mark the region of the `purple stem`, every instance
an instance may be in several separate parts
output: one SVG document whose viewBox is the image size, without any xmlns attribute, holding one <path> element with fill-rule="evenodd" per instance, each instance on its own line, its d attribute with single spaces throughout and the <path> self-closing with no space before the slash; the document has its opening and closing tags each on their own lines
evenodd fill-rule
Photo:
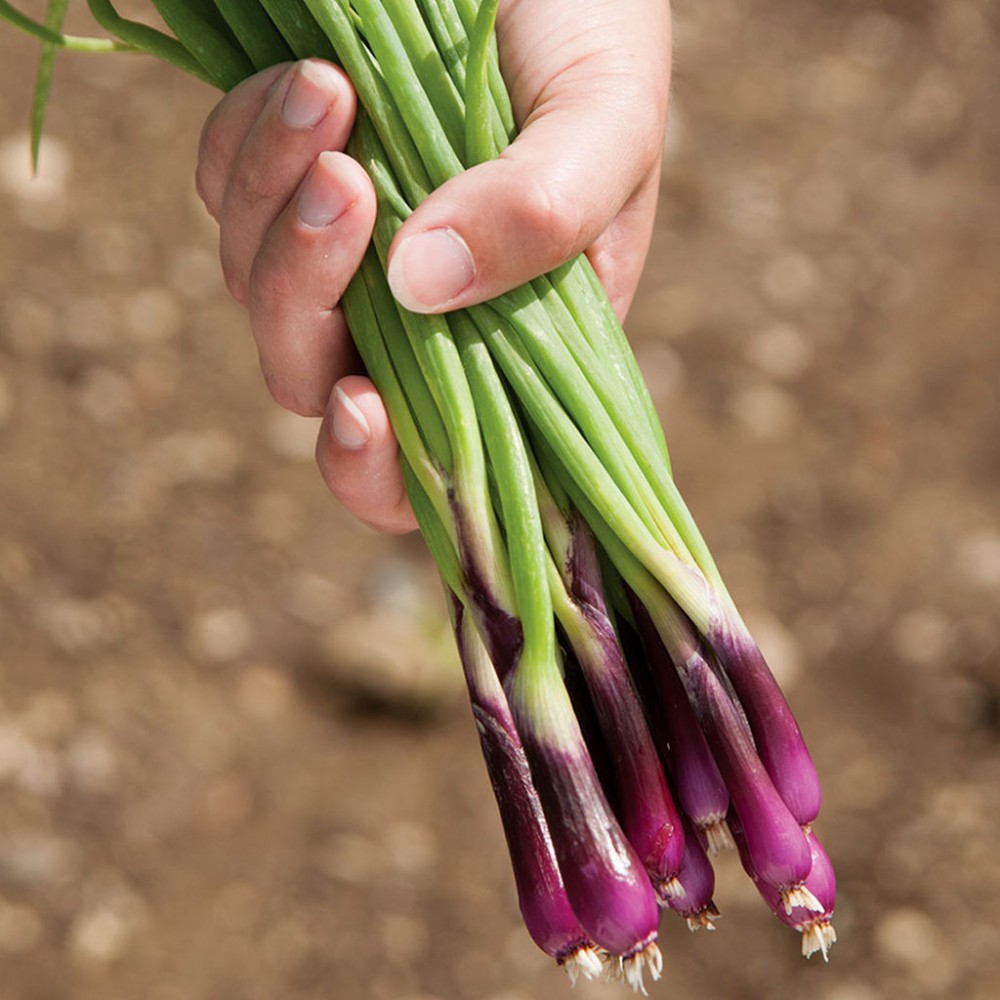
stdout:
<svg viewBox="0 0 1000 1000">
<path fill-rule="evenodd" d="M 455 632 L 481 747 L 500 814 L 508 846 L 523 919 L 531 937 L 541 949 L 559 962 L 578 961 L 577 956 L 592 950 L 593 945 L 574 914 L 567 895 L 539 798 L 505 695 L 484 648 L 460 602 L 452 594 L 452 608 Z"/>
<path fill-rule="evenodd" d="M 655 940 L 658 920 L 655 897 L 642 864 L 610 809 L 579 730 L 572 740 L 561 738 L 555 743 L 543 736 L 530 709 L 520 704 L 516 694 L 511 696 L 511 709 L 525 749 L 551 835 L 559 867 L 572 909 L 590 938 L 609 953 L 627 958 L 640 953 Z"/>
<path fill-rule="evenodd" d="M 814 821 L 820 810 L 821 790 L 817 772 L 792 711 L 755 642 L 740 621 L 731 616 L 726 623 L 708 638 L 714 653 L 739 698 L 751 727 L 759 755 L 779 794 L 798 823 L 804 827 Z"/>
<path fill-rule="evenodd" d="M 668 906 L 686 919 L 689 927 L 693 931 L 701 928 L 714 929 L 713 919 L 720 917 L 713 899 L 715 887 L 715 873 L 701 838 L 685 817 L 685 852 L 678 878 L 685 894 L 668 899 Z"/>
<path fill-rule="evenodd" d="M 679 673 L 690 703 L 706 737 L 744 832 L 749 856 L 758 875 L 791 902 L 807 896 L 802 887 L 811 867 L 810 848 L 802 829 L 783 801 L 757 753 L 746 717 L 725 684 L 725 680 L 706 657 L 694 629 L 678 609 L 664 606 L 662 620 L 654 623 Z"/>
<path fill-rule="evenodd" d="M 646 608 L 630 593 L 633 611 L 648 668 L 652 676 L 664 729 L 661 745 L 671 773 L 672 783 L 683 811 L 699 831 L 705 834 L 713 854 L 730 842 L 725 827 L 725 818 L 729 808 L 729 794 L 705 735 L 692 708 L 681 679 Z"/>
<path fill-rule="evenodd" d="M 676 880 L 684 854 L 684 832 L 646 718 L 606 606 L 596 549 L 591 534 L 578 515 L 570 519 L 571 543 L 567 563 L 568 590 L 579 614 L 578 627 L 568 636 L 586 681 L 589 693 L 614 769 L 618 811 L 624 832 L 642 861 L 658 894 L 665 899 L 681 890 Z"/>
<path fill-rule="evenodd" d="M 806 834 L 811 854 L 811 870 L 804 884 L 813 901 L 811 906 L 797 904 L 789 906 L 785 898 L 757 874 L 748 855 L 745 833 L 735 817 L 732 821 L 732 832 L 744 866 L 765 902 L 780 921 L 801 933 L 803 954 L 807 957 L 820 950 L 826 960 L 831 945 L 836 941 L 836 934 L 832 924 L 836 895 L 836 877 L 831 861 L 819 840 L 811 831 Z"/>
</svg>

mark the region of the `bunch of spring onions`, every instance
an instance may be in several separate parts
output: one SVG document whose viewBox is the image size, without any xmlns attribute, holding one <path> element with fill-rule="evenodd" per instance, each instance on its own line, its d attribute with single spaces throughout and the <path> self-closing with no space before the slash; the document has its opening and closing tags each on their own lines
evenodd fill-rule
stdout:
<svg viewBox="0 0 1000 1000">
<path fill-rule="evenodd" d="M 152 0 L 168 33 L 120 16 L 110 0 L 88 0 L 91 13 L 112 39 L 77 39 L 60 33 L 67 0 L 52 0 L 43 25 L 0 0 L 0 15 L 41 38 L 44 50 L 34 117 L 38 130 L 55 48 L 142 50 L 226 89 L 265 66 L 314 55 L 338 62 L 351 77 L 362 105 L 349 151 L 369 170 L 380 204 L 372 245 L 342 301 L 352 333 L 391 416 L 414 511 L 444 582 L 478 733 L 503 822 L 525 924 L 536 943 L 575 977 L 611 973 L 642 989 L 644 970 L 658 978 L 662 960 L 656 943 L 660 907 L 675 910 L 694 930 L 715 920 L 713 854 L 733 844 L 762 897 L 781 921 L 801 932 L 803 953 L 827 952 L 833 940 L 833 868 L 811 828 L 821 804 L 817 775 L 791 711 L 743 622 L 673 481 L 663 433 L 627 341 L 596 277 L 583 257 L 488 303 L 438 316 L 412 314 L 396 304 L 385 279 L 386 252 L 399 225 L 431 191 L 461 170 L 499 154 L 515 135 L 512 113 L 498 64 L 493 29 L 495 0 Z"/>
</svg>

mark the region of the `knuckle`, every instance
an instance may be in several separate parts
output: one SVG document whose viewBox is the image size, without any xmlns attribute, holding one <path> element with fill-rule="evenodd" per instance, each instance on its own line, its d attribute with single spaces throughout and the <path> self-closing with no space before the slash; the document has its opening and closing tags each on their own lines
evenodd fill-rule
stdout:
<svg viewBox="0 0 1000 1000">
<path fill-rule="evenodd" d="M 261 162 L 255 158 L 243 156 L 237 164 L 230 181 L 227 194 L 247 206 L 252 207 L 278 198 L 282 193 L 279 179 L 269 162 Z"/>
<path fill-rule="evenodd" d="M 514 209 L 517 227 L 536 241 L 544 243 L 550 255 L 566 259 L 579 249 L 584 238 L 583 210 L 577 200 L 567 195 L 563 187 L 557 184 L 546 184 L 536 180 L 526 187 Z"/>
<path fill-rule="evenodd" d="M 304 398 L 298 387 L 289 379 L 275 372 L 264 369 L 263 374 L 266 387 L 274 402 L 283 409 L 303 417 L 317 417 L 322 415 L 323 409 L 314 402 Z"/>
</svg>

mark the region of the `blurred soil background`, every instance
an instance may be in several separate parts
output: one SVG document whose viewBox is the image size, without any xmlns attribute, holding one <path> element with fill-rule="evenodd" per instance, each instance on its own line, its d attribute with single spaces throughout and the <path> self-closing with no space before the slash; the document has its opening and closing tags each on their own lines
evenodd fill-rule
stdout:
<svg viewBox="0 0 1000 1000">
<path fill-rule="evenodd" d="M 417 537 L 383 538 L 358 525 L 325 494 L 311 460 L 316 424 L 281 412 L 265 394 L 244 315 L 225 295 L 216 260 L 216 233 L 192 191 L 198 130 L 216 95 L 147 58 L 64 56 L 58 63 L 39 181 L 27 182 L 25 131 L 37 46 L 0 30 L 0 999 L 5 1000 L 532 1000 L 626 995 L 621 987 L 567 984 L 522 931 L 498 821 L 446 634 L 436 578 Z M 1000 115 L 1000 5 L 994 0 L 677 0 L 674 102 L 657 232 L 629 330 L 667 427 L 679 483 L 789 695 L 824 776 L 826 803 L 817 827 L 839 871 L 838 942 L 828 965 L 798 956 L 799 939 L 771 916 L 730 858 L 720 867 L 718 931 L 694 935 L 668 914 L 661 927 L 666 974 L 651 996 L 839 1000 L 1000 996 L 998 678 L 1000 651 Z"/>
</svg>

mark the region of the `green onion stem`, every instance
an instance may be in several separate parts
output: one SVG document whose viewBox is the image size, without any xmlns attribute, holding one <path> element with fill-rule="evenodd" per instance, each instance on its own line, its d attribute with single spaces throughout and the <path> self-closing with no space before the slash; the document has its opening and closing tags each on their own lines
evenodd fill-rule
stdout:
<svg viewBox="0 0 1000 1000">
<path fill-rule="evenodd" d="M 420 483 L 422 491 L 431 499 L 440 517 L 450 524 L 447 490 L 441 467 L 428 451 L 425 442 L 428 427 L 434 424 L 422 413 L 416 412 L 412 404 L 412 380 L 400 380 L 397 370 L 382 338 L 374 334 L 360 339 L 359 349 L 368 372 L 377 383 L 391 417 L 393 429 L 407 464 Z M 384 287 L 384 276 L 372 249 L 366 256 L 359 275 L 350 284 L 343 297 L 343 307 L 349 322 L 354 324 L 354 328 L 375 331 L 380 323 L 386 329 L 390 324 L 378 301 Z"/>
<path fill-rule="evenodd" d="M 495 34 L 490 41 L 488 76 L 489 89 L 500 121 L 502 132 L 508 142 L 513 138 L 516 128 L 508 90 L 500 70 Z M 481 0 L 442 0 L 442 5 L 456 16 L 464 34 L 470 38 L 473 34 Z"/>
<path fill-rule="evenodd" d="M 255 67 L 225 26 L 221 28 L 201 15 L 183 0 L 158 0 L 157 8 L 164 21 L 182 44 L 200 63 L 215 85 L 224 90 L 228 90 L 254 72 Z M 218 17 L 217 12 L 212 8 L 213 14 Z"/>
<path fill-rule="evenodd" d="M 214 0 L 214 5 L 257 70 L 279 63 L 289 61 L 294 54 L 264 8 L 254 3 L 248 3 L 244 0 Z"/>
<path fill-rule="evenodd" d="M 65 34 L 29 17 L 5 0 L 0 0 L 0 17 L 26 33 L 56 48 L 70 51 L 103 53 L 115 51 L 120 52 L 130 52 L 139 51 L 139 47 L 123 40 L 71 35 Z M 169 36 L 163 35 L 165 41 L 172 42 Z"/>
<path fill-rule="evenodd" d="M 555 638 L 552 623 L 552 608 L 546 574 L 546 550 L 530 461 L 526 450 L 524 434 L 485 343 L 468 315 L 460 312 L 452 315 L 451 320 L 475 401 L 476 412 L 491 462 L 504 527 L 517 612 L 524 632 L 524 648 L 518 669 L 546 671 L 555 667 Z"/>
<path fill-rule="evenodd" d="M 39 163 L 39 152 L 48 97 L 51 87 L 55 58 L 58 46 L 52 42 L 43 42 L 36 74 L 36 79 L 32 103 L 31 126 L 31 158 L 33 168 L 37 174 Z M 45 20 L 45 27 L 57 34 L 61 32 L 69 0 L 49 0 Z"/>
<path fill-rule="evenodd" d="M 297 58 L 324 58 L 335 63 L 339 62 L 329 39 L 319 26 L 306 5 L 302 3 L 289 3 L 285 0 L 258 0 L 267 13 L 289 47 Z"/>
<path fill-rule="evenodd" d="M 572 358 L 530 286 L 523 286 L 497 300 L 512 306 L 500 313 L 494 304 L 470 309 L 478 316 L 487 313 L 501 316 L 567 416 L 573 420 L 594 453 L 601 462 L 606 475 L 612 478 L 621 493 L 658 543 L 669 548 L 680 558 L 687 558 L 687 554 L 669 519 L 658 502 L 648 481 L 635 461 L 628 445 L 622 438 L 602 401 L 594 391 L 590 380 Z"/>
<path fill-rule="evenodd" d="M 398 29 L 396 8 L 391 19 L 382 4 L 373 0 L 355 0 L 359 11 L 365 11 L 365 38 L 394 104 L 413 139 L 435 188 L 462 171 L 463 167 L 459 154 L 463 140 L 461 131 L 455 127 L 461 123 L 462 107 L 445 105 L 444 115 L 440 115 L 412 61 L 417 56 L 408 54 L 400 32 L 409 30 L 409 3 L 400 7 Z M 424 73 L 426 79 L 443 84 L 436 74 Z M 435 58 L 446 80 L 440 57 Z M 419 20 L 415 7 L 412 14 Z M 456 95 L 448 91 L 453 99 Z"/>
<path fill-rule="evenodd" d="M 341 64 L 353 83 L 358 94 L 381 141 L 382 163 L 388 163 L 406 201 L 416 205 L 431 193 L 435 186 L 422 157 L 390 90 L 372 54 L 362 43 L 348 11 L 338 0 L 303 0 L 340 57 Z"/>
<path fill-rule="evenodd" d="M 466 78 L 466 95 L 464 145 L 466 166 L 471 166 L 494 158 L 497 152 L 490 111 L 493 106 L 488 89 L 488 72 L 490 44 L 493 38 L 498 0 L 482 0 L 470 37 Z"/>
<path fill-rule="evenodd" d="M 419 7 L 435 40 L 442 58 L 460 94 L 464 95 L 467 105 L 470 99 L 467 90 L 467 63 L 470 47 L 470 39 L 463 22 L 451 0 L 418 0 Z M 495 49 L 495 41 L 490 33 L 486 55 L 486 81 L 490 91 L 490 98 L 479 112 L 489 117 L 489 126 L 492 131 L 492 156 L 507 146 L 513 137 L 513 125 L 508 105 L 506 118 L 502 115 L 494 94 L 494 80 L 500 79 L 502 94 L 506 100 L 506 89 L 499 77 Z M 467 159 L 470 166 L 473 162 Z"/>
<path fill-rule="evenodd" d="M 410 92 L 422 105 L 425 94 L 430 120 L 435 120 L 440 126 L 455 156 L 460 157 L 463 152 L 465 108 L 455 84 L 414 0 L 393 0 L 391 16 L 382 0 L 352 0 L 365 26 L 365 34 L 387 78 L 395 76 L 396 70 L 405 70 L 405 76 L 412 76 L 420 84 L 420 92 Z M 420 134 L 425 132 L 425 118 L 421 116 L 414 120 L 420 124 Z"/>
</svg>

